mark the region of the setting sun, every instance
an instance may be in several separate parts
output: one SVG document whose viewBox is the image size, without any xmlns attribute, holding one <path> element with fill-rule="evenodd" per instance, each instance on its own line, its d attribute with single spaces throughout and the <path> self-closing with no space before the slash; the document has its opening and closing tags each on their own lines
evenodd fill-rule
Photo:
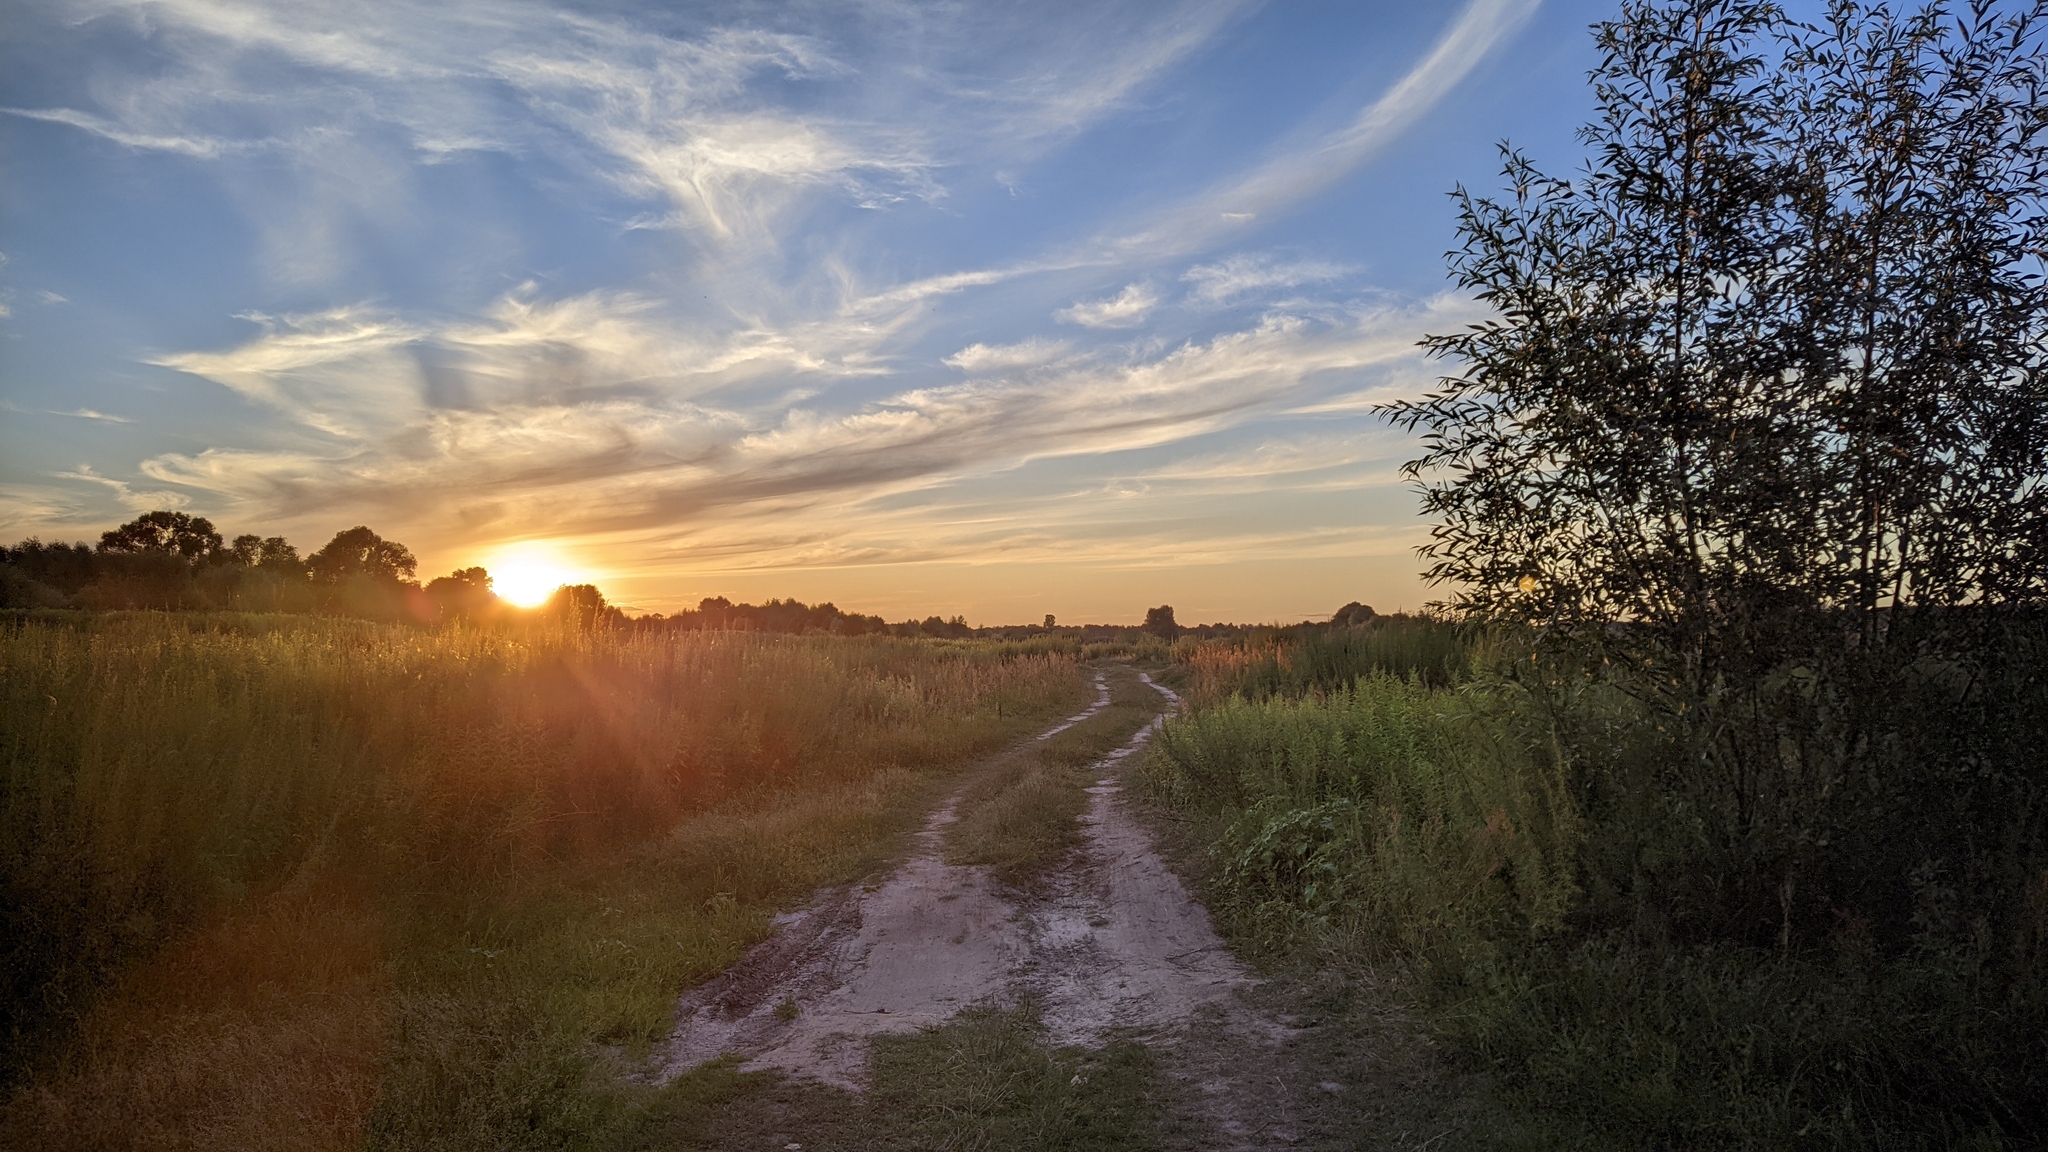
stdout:
<svg viewBox="0 0 2048 1152">
<path fill-rule="evenodd" d="M 542 605 L 561 585 L 585 582 L 587 577 L 565 567 L 550 556 L 527 553 L 515 553 L 500 557 L 486 566 L 492 577 L 493 589 L 500 598 L 518 607 L 530 608 Z"/>
</svg>

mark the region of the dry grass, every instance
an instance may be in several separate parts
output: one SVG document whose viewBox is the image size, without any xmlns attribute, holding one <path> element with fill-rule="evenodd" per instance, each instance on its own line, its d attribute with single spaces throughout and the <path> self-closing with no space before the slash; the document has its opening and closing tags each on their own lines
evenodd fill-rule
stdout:
<svg viewBox="0 0 2048 1152">
<path fill-rule="evenodd" d="M 636 1096 L 606 1070 L 661 1035 L 676 991 L 728 963 L 814 885 L 878 868 L 952 768 L 1075 708 L 1085 689 L 1072 657 L 996 645 L 700 633 L 430 632 L 346 621 L 237 617 L 48 617 L 0 624 L 0 870 L 10 1094 L 0 1113 L 0 1145 L 51 1147 L 272 1147 L 533 1148 L 588 1144 L 631 1112 Z"/>
</svg>

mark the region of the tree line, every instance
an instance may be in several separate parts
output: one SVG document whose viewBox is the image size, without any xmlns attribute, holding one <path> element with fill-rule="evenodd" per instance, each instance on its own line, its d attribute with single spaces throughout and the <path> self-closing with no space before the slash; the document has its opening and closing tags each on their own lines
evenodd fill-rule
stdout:
<svg viewBox="0 0 2048 1152">
<path fill-rule="evenodd" d="M 159 509 L 103 533 L 98 544 L 45 542 L 33 537 L 0 550 L 0 608 L 72 608 L 92 610 L 199 610 L 329 614 L 428 624 L 456 621 L 485 622 L 522 614 L 493 593 L 489 573 L 482 567 L 462 568 L 423 583 L 416 578 L 418 561 L 407 547 L 360 525 L 338 532 L 326 545 L 306 556 L 282 536 L 241 535 L 227 541 L 206 517 Z M 588 624 L 625 619 L 594 585 L 563 585 L 538 613 Z"/>
<path fill-rule="evenodd" d="M 46 542 L 34 537 L 0 548 L 0 609 L 232 611 L 338 615 L 420 624 L 485 623 L 533 616 L 640 629 L 758 631 L 771 633 L 1010 639 L 1056 636 L 1084 642 L 1128 642 L 1146 634 L 1167 641 L 1241 634 L 1253 626 L 1224 623 L 1179 626 L 1170 604 L 1150 608 L 1141 627 L 1100 624 L 1060 625 L 1048 614 L 1040 625 L 972 626 L 960 615 L 889 622 L 881 616 L 844 611 L 828 600 L 811 606 L 794 599 L 770 599 L 761 604 L 736 603 L 722 596 L 704 598 L 695 609 L 629 618 L 592 584 L 563 585 L 544 606 L 529 613 L 498 598 L 486 567 L 465 567 L 421 583 L 416 577 L 418 561 L 407 547 L 360 525 L 338 532 L 325 546 L 305 557 L 283 536 L 238 535 L 229 541 L 206 517 L 159 509 L 103 533 L 98 544 Z M 1373 609 L 1353 602 L 1338 610 L 1332 625 L 1363 625 L 1374 619 Z"/>
</svg>

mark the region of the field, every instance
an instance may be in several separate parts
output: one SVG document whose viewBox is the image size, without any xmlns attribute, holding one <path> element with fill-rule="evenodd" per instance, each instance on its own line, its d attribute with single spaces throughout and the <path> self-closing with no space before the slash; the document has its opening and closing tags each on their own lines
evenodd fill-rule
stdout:
<svg viewBox="0 0 2048 1152">
<path fill-rule="evenodd" d="M 361 622 L 249 615 L 17 616 L 0 633 L 1 842 L 6 846 L 6 1099 L 0 1143 L 46 1147 L 586 1147 L 614 1132 L 638 1102 L 606 1062 L 627 1065 L 667 1030 L 676 991 L 729 963 L 766 931 L 769 916 L 824 882 L 862 876 L 890 858 L 952 768 L 1072 709 L 1087 689 L 1073 651 L 881 638 L 815 640 L 720 632 L 616 636 L 555 630 L 430 632 Z"/>
<path fill-rule="evenodd" d="M 1853 870 L 1906 878 L 1904 906 L 1803 903 L 1789 887 L 1759 930 L 1685 916 L 1707 881 L 1739 876 L 1670 799 L 1712 795 L 1679 754 L 1686 734 L 1606 678 L 1539 658 L 1515 639 L 1412 618 L 1135 645 L 527 628 L 437 630 L 297 616 L 26 613 L 0 627 L 0 745 L 4 747 L 6 1089 L 0 1143 L 51 1148 L 1116 1148 L 1229 1146 L 1223 1132 L 1270 1131 L 1303 1148 L 2021 1148 L 2039 1141 L 2048 1092 L 2041 957 L 2048 929 L 2030 796 L 1901 766 L 1895 782 L 1925 818 L 1901 824 L 1885 805 L 1815 810 L 1853 833 Z M 928 933 L 932 973 L 889 972 L 874 940 L 852 969 L 829 971 L 748 951 L 798 908 L 817 932 Z M 1926 747 L 1990 748 L 1980 782 L 2025 727 L 2032 680 L 2000 696 L 2002 745 L 1969 745 L 1936 680 L 1894 703 Z M 667 1049 L 685 990 L 719 1012 L 769 1071 L 677 1060 Z M 1239 960 L 1172 935 L 1187 899 L 1131 820 L 1147 823 L 1234 952 L 1268 979 L 1239 994 Z M 846 1027 L 873 1041 L 839 1081 L 775 1072 L 803 1040 Z M 973 984 L 950 976 L 1007 949 L 1029 962 Z M 1800 880 L 1821 888 L 1832 856 L 1814 848 Z M 1151 904 L 1118 893 L 1150 875 Z"/>
</svg>

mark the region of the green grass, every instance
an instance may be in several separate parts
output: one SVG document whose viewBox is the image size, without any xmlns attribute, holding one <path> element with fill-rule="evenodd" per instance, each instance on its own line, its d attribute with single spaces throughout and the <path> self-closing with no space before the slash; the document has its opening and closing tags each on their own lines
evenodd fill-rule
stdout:
<svg viewBox="0 0 2048 1152">
<path fill-rule="evenodd" d="M 1115 1041 L 1098 1050 L 1052 1047 L 1029 1006 L 1015 1010 L 969 1009 L 945 1026 L 875 1041 L 866 1093 L 855 1095 L 766 1073 L 740 1074 L 731 1058 L 699 1067 L 669 1086 L 610 1147 L 618 1152 L 682 1149 L 778 1148 L 799 1143 L 806 1152 L 864 1152 L 984 1149 L 1024 1152 L 1140 1152 L 1159 1147 L 1164 1088 L 1150 1051 L 1132 1040 Z"/>
<path fill-rule="evenodd" d="M 1666 908 L 1625 914 L 1649 878 L 1700 865 L 1683 816 L 1646 784 L 1627 804 L 1585 785 L 1586 778 L 1647 780 L 1676 745 L 1621 695 L 1594 686 L 1540 699 L 1512 677 L 1480 675 L 1450 690 L 1382 675 L 1302 697 L 1214 694 L 1188 718 L 1170 721 L 1140 769 L 1149 794 L 1179 817 L 1196 882 L 1228 938 L 1293 989 L 1291 1010 L 1318 1018 L 1306 1043 L 1357 1099 L 1386 1102 L 1356 1115 L 1357 1139 L 1390 1143 L 1402 1131 L 1438 1126 L 1439 1148 L 2022 1148 L 2048 1135 L 2048 1015 L 2039 972 L 2018 980 L 1998 966 L 1999 948 L 1926 933 L 1908 946 L 1881 947 L 1864 922 L 1845 912 L 1819 943 L 1766 948 L 1659 936 Z M 1388 1063 L 1412 1068 L 1412 1098 L 1391 1100 Z M 1945 892 L 1933 883 L 1919 899 L 1940 912 Z"/>
<path fill-rule="evenodd" d="M 676 991 L 725 965 L 765 932 L 769 915 L 822 883 L 855 878 L 884 865 L 957 766 L 1075 711 L 1087 689 L 1072 658 L 992 644 L 700 633 L 439 632 L 307 618 L 46 614 L 0 626 L 0 844 L 5 846 L 8 1100 L 0 1111 L 0 1141 L 79 1148 L 169 1140 L 193 1147 L 541 1148 L 584 1145 L 623 1122 L 635 1099 L 613 1075 L 665 1031 Z"/>
</svg>

